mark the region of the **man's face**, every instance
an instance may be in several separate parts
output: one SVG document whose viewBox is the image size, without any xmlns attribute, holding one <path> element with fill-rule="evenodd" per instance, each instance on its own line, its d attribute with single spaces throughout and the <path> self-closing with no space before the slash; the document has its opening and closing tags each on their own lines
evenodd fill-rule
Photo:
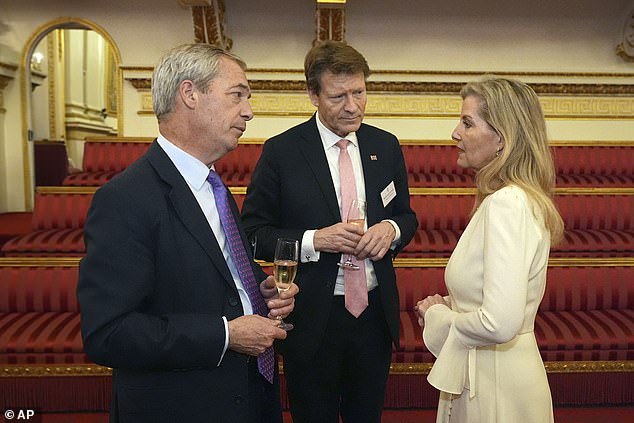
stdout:
<svg viewBox="0 0 634 423">
<path fill-rule="evenodd" d="M 364 116 L 367 99 L 365 80 L 363 72 L 352 74 L 334 74 L 327 70 L 321 77 L 321 90 L 319 94 L 309 90 L 310 101 L 318 108 L 320 121 L 330 130 L 342 138 L 351 132 L 358 131 Z"/>
<path fill-rule="evenodd" d="M 205 162 L 209 164 L 237 147 L 238 141 L 246 129 L 246 122 L 253 118 L 253 112 L 249 103 L 250 93 L 249 85 L 244 72 L 238 64 L 231 60 L 224 58 L 220 61 L 219 73 L 210 83 L 206 93 L 197 90 L 198 99 L 193 124 L 200 136 L 198 146 L 210 160 Z"/>
</svg>

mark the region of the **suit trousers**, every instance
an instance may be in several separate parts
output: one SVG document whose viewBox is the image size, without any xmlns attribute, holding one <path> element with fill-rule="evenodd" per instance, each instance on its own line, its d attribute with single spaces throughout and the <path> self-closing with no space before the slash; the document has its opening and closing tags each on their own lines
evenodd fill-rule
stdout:
<svg viewBox="0 0 634 423">
<path fill-rule="evenodd" d="M 284 355 L 284 366 L 287 383 L 291 414 L 295 423 L 338 423 L 340 414 L 344 423 L 380 423 L 385 391 L 391 358 L 391 340 L 381 302 L 379 287 L 368 293 L 369 305 L 357 319 L 346 310 L 343 296 L 334 296 L 325 335 L 316 354 L 309 361 L 294 360 L 292 355 Z"/>
</svg>

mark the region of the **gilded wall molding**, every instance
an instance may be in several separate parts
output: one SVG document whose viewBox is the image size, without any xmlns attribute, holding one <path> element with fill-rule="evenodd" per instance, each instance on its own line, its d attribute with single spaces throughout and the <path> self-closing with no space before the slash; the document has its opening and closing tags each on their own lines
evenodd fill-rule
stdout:
<svg viewBox="0 0 634 423">
<path fill-rule="evenodd" d="M 458 95 L 445 95 L 414 93 L 408 94 L 400 93 L 373 92 L 369 90 L 368 102 L 366 108 L 366 117 L 389 118 L 454 118 L 459 115 L 462 101 Z M 546 118 L 611 119 L 634 119 L 634 94 L 630 97 L 617 97 L 553 96 L 539 96 Z M 268 91 L 260 91 L 254 88 L 251 100 L 251 104 L 255 114 L 262 116 L 291 116 L 304 117 L 312 115 L 315 109 L 305 93 L 282 91 L 278 92 Z"/>
<path fill-rule="evenodd" d="M 78 364 L 76 365 L 5 365 L 0 368 L 0 378 L 33 377 L 100 377 L 112 375 L 112 369 L 94 364 Z M 629 360 L 621 361 L 548 361 L 543 363 L 547 373 L 610 373 L 614 372 L 623 373 L 634 372 L 634 361 Z M 423 375 L 428 374 L 432 367 L 432 363 L 391 363 L 390 368 L 390 375 Z M 280 363 L 280 374 L 284 373 L 283 363 Z"/>
<path fill-rule="evenodd" d="M 346 0 L 332 1 L 325 1 L 317 0 L 315 13 L 316 35 L 313 45 L 320 41 L 328 40 L 341 41 L 345 41 L 345 8 Z"/>
<path fill-rule="evenodd" d="M 612 96 L 616 95 L 623 96 L 634 96 L 634 84 L 597 84 L 575 83 L 528 83 L 538 95 L 555 95 Z M 467 82 L 429 82 L 407 81 L 375 81 L 369 80 L 366 85 L 368 92 L 382 92 L 416 94 L 453 94 L 458 95 L 462 87 Z M 264 80 L 254 79 L 249 81 L 252 90 L 269 91 L 306 91 L 305 80 Z M 634 78 L 634 73 L 630 76 Z"/>
<path fill-rule="evenodd" d="M 621 257 L 550 257 L 548 263 L 548 267 L 634 267 L 634 257 L 628 256 Z M 78 267 L 81 257 L 0 257 L 0 265 L 6 267 Z M 449 258 L 397 258 L 394 261 L 394 267 L 401 268 L 429 268 L 446 267 Z M 271 267 L 272 263 L 256 260 L 262 267 Z M 234 195 L 236 193 L 231 190 Z"/>
<path fill-rule="evenodd" d="M 626 61 L 630 62 L 634 62 L 634 9 L 629 13 L 624 25 L 622 33 L 622 39 L 621 43 L 617 46 L 616 50 L 616 54 L 622 58 Z"/>
<path fill-rule="evenodd" d="M 133 87 L 138 90 L 150 90 L 151 88 L 151 78 L 140 78 L 126 77 L 125 79 L 130 82 Z"/>
<path fill-rule="evenodd" d="M 207 43 L 216 45 L 230 51 L 234 41 L 225 35 L 225 24 L 224 20 L 225 8 L 223 0 L 207 0 L 201 5 L 191 5 L 194 31 L 194 38 L 196 43 Z"/>
<path fill-rule="evenodd" d="M 14 75 L 18 69 L 17 65 L 0 62 L 0 113 L 5 113 L 7 109 L 4 109 L 4 98 L 3 91 L 7 86 L 10 81 L 14 79 Z"/>
<path fill-rule="evenodd" d="M 4 75 L 0 75 L 0 113 L 2 113 L 6 112 L 6 109 L 4 109 L 4 96 L 3 92 L 4 88 L 8 85 L 9 81 L 13 79 L 13 77 L 6 76 Z"/>
</svg>

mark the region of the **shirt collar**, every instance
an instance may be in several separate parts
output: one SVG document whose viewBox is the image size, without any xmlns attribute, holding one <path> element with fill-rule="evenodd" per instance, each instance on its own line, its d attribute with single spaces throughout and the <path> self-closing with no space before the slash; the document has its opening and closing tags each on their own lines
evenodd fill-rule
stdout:
<svg viewBox="0 0 634 423">
<path fill-rule="evenodd" d="M 323 145 L 326 150 L 336 145 L 337 142 L 343 138 L 339 136 L 326 127 L 321 121 L 319 117 L 319 113 L 317 110 L 316 114 L 316 118 L 317 126 Z M 355 131 L 347 134 L 344 138 L 349 140 L 355 147 L 358 147 L 358 142 L 357 137 Z"/>
<path fill-rule="evenodd" d="M 183 150 L 171 142 L 161 135 L 159 135 L 156 140 L 160 146 L 165 152 L 174 164 L 189 186 L 198 191 L 202 189 L 209 173 L 209 167 L 196 158 Z"/>
</svg>

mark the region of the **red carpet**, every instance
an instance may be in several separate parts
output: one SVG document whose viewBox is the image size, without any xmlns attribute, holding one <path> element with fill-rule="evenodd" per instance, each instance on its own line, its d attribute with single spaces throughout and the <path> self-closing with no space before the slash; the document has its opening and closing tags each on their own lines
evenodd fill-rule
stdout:
<svg viewBox="0 0 634 423">
<path fill-rule="evenodd" d="M 630 423 L 634 421 L 634 406 L 632 407 L 596 408 L 555 408 L 555 421 L 558 423 Z M 431 423 L 435 422 L 435 410 L 386 410 L 383 414 L 382 423 Z M 29 421 L 39 423 L 108 423 L 108 418 L 107 414 L 101 413 L 87 413 L 83 414 L 45 414 Z M 289 414 L 285 412 L 284 419 L 284 423 L 293 423 Z"/>
</svg>

